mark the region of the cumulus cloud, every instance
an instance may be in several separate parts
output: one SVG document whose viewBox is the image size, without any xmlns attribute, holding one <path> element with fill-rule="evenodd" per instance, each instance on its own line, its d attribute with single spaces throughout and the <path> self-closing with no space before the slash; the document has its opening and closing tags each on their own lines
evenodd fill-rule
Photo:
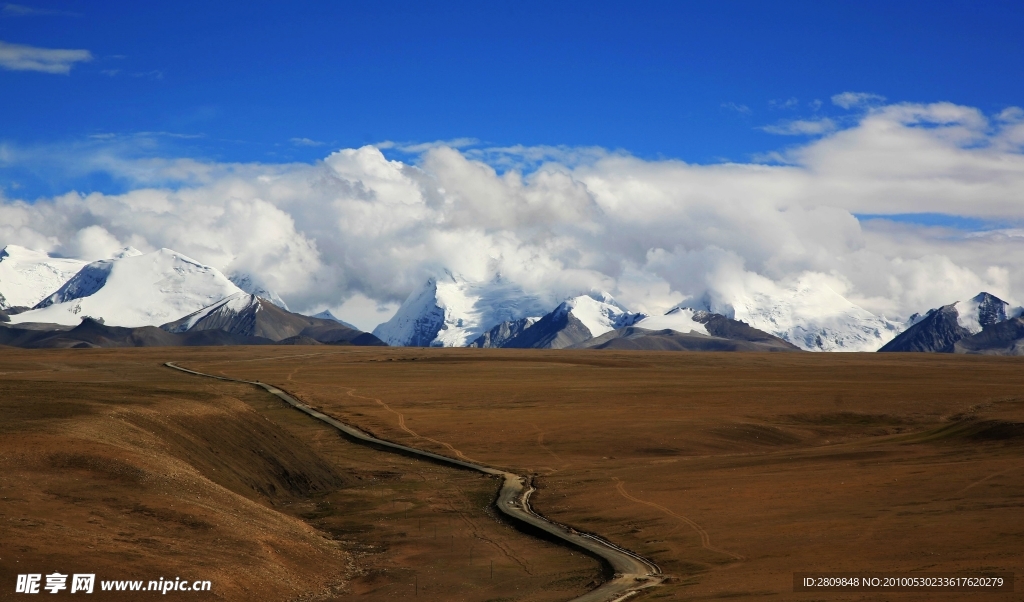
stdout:
<svg viewBox="0 0 1024 602">
<path fill-rule="evenodd" d="M 990 116 L 970 107 L 937 103 L 884 105 L 866 112 L 846 129 L 818 130 L 814 139 L 781 152 L 784 164 L 736 163 L 701 165 L 674 160 L 647 160 L 607 149 L 560 147 L 459 148 L 431 143 L 402 161 L 387 158 L 377 146 L 340 150 L 312 164 L 222 164 L 183 159 L 127 159 L 89 147 L 94 166 L 134 183 L 125 194 L 68 193 L 32 202 L 0 197 L 0 241 L 94 259 L 127 244 L 142 250 L 170 247 L 228 272 L 249 272 L 299 310 L 333 309 L 342 319 L 381 320 L 428 277 L 446 268 L 478 281 L 500 275 L 556 303 L 560 297 L 594 288 L 609 291 L 634 309 L 659 313 L 684 300 L 755 294 L 770 295 L 797 287 L 828 287 L 873 312 L 896 318 L 986 291 L 1019 303 L 1024 282 L 1024 230 L 1012 227 L 1024 221 L 1024 164 L 1017 112 L 1009 110 Z M 999 230 L 968 231 L 883 218 L 924 212 L 965 216 L 1008 226 Z M 42 153 L 0 148 L 0 161 L 41 160 Z"/>
<path fill-rule="evenodd" d="M 35 71 L 54 74 L 69 74 L 73 65 L 79 62 L 87 62 L 92 60 L 92 54 L 87 50 L 55 49 L 42 48 L 25 45 L 7 43 L 0 40 L 0 68 L 22 71 Z"/>
<path fill-rule="evenodd" d="M 886 101 L 884 96 L 872 93 L 860 92 L 847 92 L 834 95 L 830 98 L 834 105 L 847 109 L 851 109 L 857 107 Z"/>
</svg>

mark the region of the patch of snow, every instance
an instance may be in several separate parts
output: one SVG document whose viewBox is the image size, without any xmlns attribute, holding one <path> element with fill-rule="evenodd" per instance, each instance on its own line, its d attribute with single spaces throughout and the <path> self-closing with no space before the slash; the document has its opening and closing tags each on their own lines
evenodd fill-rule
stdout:
<svg viewBox="0 0 1024 602">
<path fill-rule="evenodd" d="M 51 257 L 46 253 L 32 250 L 15 245 L 7 245 L 0 253 L 0 310 L 15 306 L 32 307 L 61 287 L 84 267 L 88 262 L 82 260 Z"/>
<path fill-rule="evenodd" d="M 656 331 L 668 329 L 684 334 L 693 332 L 704 335 L 710 335 L 705 325 L 694 320 L 694 314 L 697 310 L 687 307 L 681 307 L 677 306 L 662 316 L 652 316 L 644 318 L 634 325 L 639 328 Z"/>
<path fill-rule="evenodd" d="M 974 298 L 970 300 L 957 302 L 953 305 L 957 312 L 957 321 L 959 325 L 973 334 L 981 332 L 982 328 L 978 318 L 978 304 L 973 302 Z"/>
<path fill-rule="evenodd" d="M 980 333 L 984 326 L 995 324 L 1006 320 L 1008 303 L 990 294 L 983 292 L 966 301 L 960 301 L 953 304 L 956 311 L 958 324 L 973 334 Z M 1015 312 L 1011 311 L 1011 316 Z"/>
<path fill-rule="evenodd" d="M 217 270 L 167 248 L 150 253 L 94 262 L 84 267 L 54 293 L 36 304 L 35 309 L 11 317 L 11 323 L 36 322 L 76 325 L 86 316 L 103 320 L 106 325 L 132 327 L 151 325 L 158 326 L 182 317 L 242 291 Z"/>
</svg>

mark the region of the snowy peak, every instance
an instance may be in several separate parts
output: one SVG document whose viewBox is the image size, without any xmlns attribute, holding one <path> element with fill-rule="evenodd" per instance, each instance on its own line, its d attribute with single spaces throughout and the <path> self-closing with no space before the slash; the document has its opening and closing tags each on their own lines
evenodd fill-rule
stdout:
<svg viewBox="0 0 1024 602">
<path fill-rule="evenodd" d="M 570 313 L 590 331 L 591 336 L 597 337 L 610 331 L 632 325 L 646 318 L 645 314 L 631 312 L 622 306 L 609 294 L 602 292 L 592 292 L 565 301 L 554 310 L 554 314 Z"/>
<path fill-rule="evenodd" d="M 966 301 L 960 301 L 953 304 L 957 314 L 957 321 L 961 327 L 974 334 L 981 332 L 982 328 L 1007 320 L 1006 309 L 1010 304 L 986 292 L 982 292 L 976 296 Z"/>
<path fill-rule="evenodd" d="M 256 279 L 249 274 L 241 273 L 234 273 L 229 277 L 230 281 L 243 291 L 262 298 L 266 299 L 277 306 L 287 310 L 289 309 L 284 300 L 274 292 L 257 283 Z"/>
<path fill-rule="evenodd" d="M 169 249 L 161 249 L 150 253 L 94 262 L 84 267 L 55 292 L 37 304 L 35 309 L 12 317 L 12 323 L 37 322 L 76 325 L 86 316 L 102 320 L 106 325 L 131 327 L 159 325 L 193 312 L 241 291 L 217 270 Z"/>
<path fill-rule="evenodd" d="M 357 329 L 357 327 L 337 317 L 329 310 L 325 310 L 318 313 L 311 316 L 311 317 L 319 319 L 329 320 L 337 323 L 349 328 Z"/>
<path fill-rule="evenodd" d="M 543 302 L 538 296 L 527 293 L 518 285 L 499 276 L 484 282 L 472 281 L 446 270 L 443 277 L 428 279 L 422 287 L 411 294 L 391 319 L 375 328 L 373 333 L 389 345 L 406 346 L 464 346 L 497 324 L 546 313 Z"/>
<path fill-rule="evenodd" d="M 63 285 L 88 263 L 82 260 L 50 257 L 47 253 L 32 250 L 16 245 L 8 245 L 0 251 L 0 310 L 17 306 L 32 307 Z"/>
<path fill-rule="evenodd" d="M 114 254 L 111 258 L 114 259 L 120 259 L 142 255 L 143 253 L 133 247 L 129 246 L 125 247 Z"/>
</svg>

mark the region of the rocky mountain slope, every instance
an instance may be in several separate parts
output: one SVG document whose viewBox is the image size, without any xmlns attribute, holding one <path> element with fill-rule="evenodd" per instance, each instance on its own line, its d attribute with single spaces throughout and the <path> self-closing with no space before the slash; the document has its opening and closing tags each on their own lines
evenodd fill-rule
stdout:
<svg viewBox="0 0 1024 602">
<path fill-rule="evenodd" d="M 1008 303 L 986 292 L 982 292 L 969 300 L 957 302 L 930 310 L 922 316 L 916 316 L 911 319 L 912 325 L 878 350 L 882 352 L 953 352 L 955 346 L 959 341 L 980 333 L 986 328 L 1007 321 Z"/>
<path fill-rule="evenodd" d="M 309 341 L 334 344 L 345 343 L 360 345 L 383 345 L 381 341 L 373 335 L 343 325 L 335 321 L 310 317 L 290 312 L 279 307 L 267 300 L 241 291 L 180 319 L 160 326 L 167 332 L 178 334 L 206 331 L 219 331 L 243 337 L 255 337 L 277 342 L 298 337 Z"/>
</svg>

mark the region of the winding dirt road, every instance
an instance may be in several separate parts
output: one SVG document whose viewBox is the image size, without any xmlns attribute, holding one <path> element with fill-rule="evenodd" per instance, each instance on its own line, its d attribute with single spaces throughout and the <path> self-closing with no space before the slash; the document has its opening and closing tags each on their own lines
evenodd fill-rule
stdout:
<svg viewBox="0 0 1024 602">
<path fill-rule="evenodd" d="M 525 477 L 503 470 L 472 462 L 456 459 L 377 438 L 322 413 L 299 401 L 281 389 L 265 383 L 212 375 L 192 370 L 167 362 L 167 367 L 193 375 L 253 385 L 264 389 L 293 407 L 335 428 L 352 440 L 377 448 L 422 458 L 447 465 L 502 477 L 503 481 L 496 503 L 497 508 L 508 517 L 545 532 L 567 543 L 602 559 L 612 568 L 615 576 L 595 589 L 570 602 L 613 602 L 623 600 L 643 589 L 659 585 L 665 577 L 654 562 L 592 534 L 584 533 L 549 520 L 534 511 L 530 505 L 530 497 L 534 490 Z"/>
</svg>

